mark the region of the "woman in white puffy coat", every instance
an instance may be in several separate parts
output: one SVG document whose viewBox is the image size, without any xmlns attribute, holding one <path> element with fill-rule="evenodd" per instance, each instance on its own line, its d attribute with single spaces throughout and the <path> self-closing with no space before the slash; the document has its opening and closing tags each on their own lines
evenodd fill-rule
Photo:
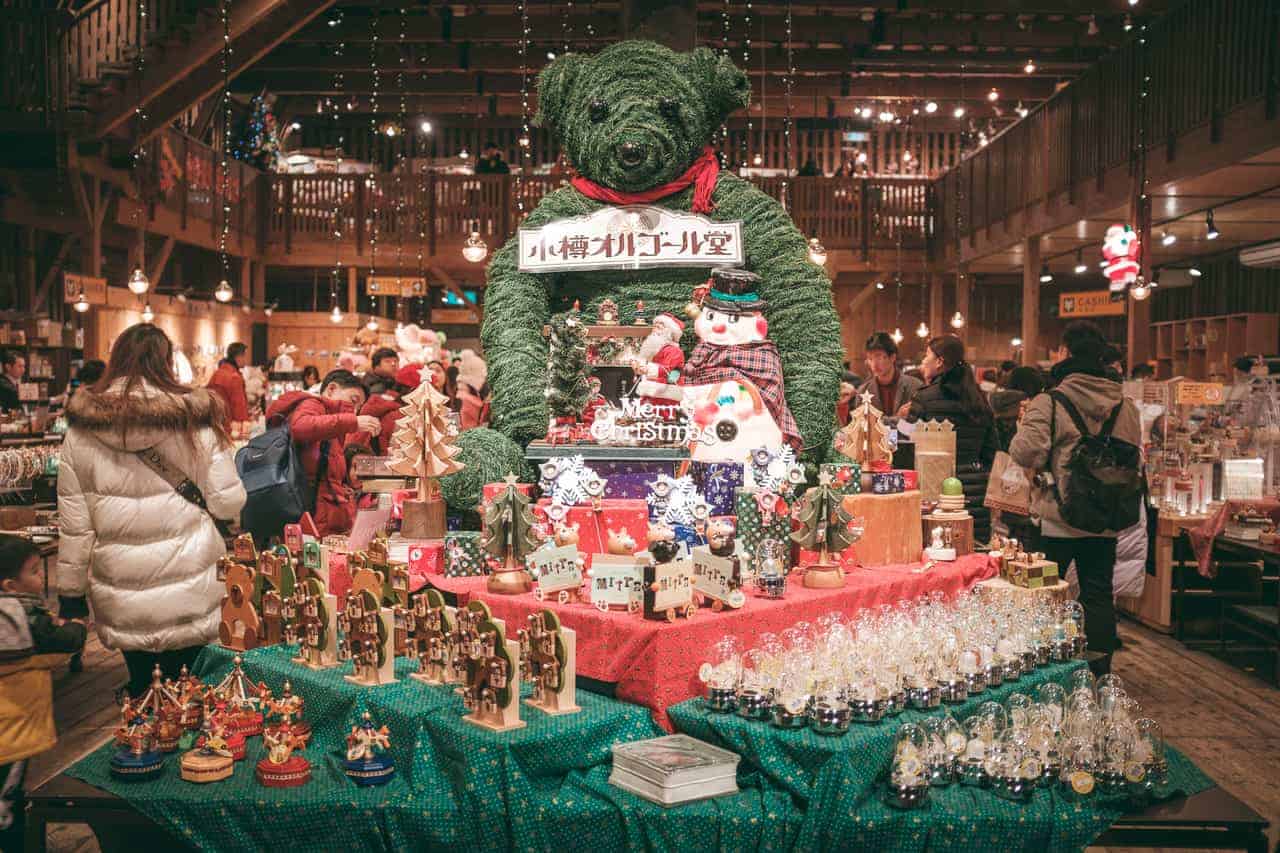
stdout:
<svg viewBox="0 0 1280 853">
<path fill-rule="evenodd" d="M 225 552 L 224 542 L 212 518 L 235 519 L 247 497 L 236 471 L 220 403 L 203 388 L 189 388 L 177 382 L 172 367 L 172 344 L 161 329 L 145 323 L 128 328 L 115 342 L 104 377 L 97 383 L 76 393 L 67 411 L 69 428 L 61 449 L 58 485 L 60 544 L 55 583 L 63 600 L 63 615 L 87 594 L 103 645 L 122 650 L 130 674 L 129 693 L 137 697 L 147 686 L 157 662 L 167 677 L 176 677 L 182 665 L 191 665 L 201 648 L 217 636 L 222 585 L 217 581 L 216 562 Z M 185 498 L 138 454 L 149 449 L 160 455 L 164 466 L 191 481 L 203 496 L 208 511 Z"/>
</svg>

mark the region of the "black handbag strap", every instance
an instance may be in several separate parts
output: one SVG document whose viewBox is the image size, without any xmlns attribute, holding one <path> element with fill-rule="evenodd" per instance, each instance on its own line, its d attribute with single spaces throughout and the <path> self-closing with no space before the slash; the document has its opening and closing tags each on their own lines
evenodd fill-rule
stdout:
<svg viewBox="0 0 1280 853">
<path fill-rule="evenodd" d="M 167 463 L 155 448 L 151 447 L 136 451 L 135 455 L 143 464 L 169 484 L 177 494 L 206 513 L 222 535 L 226 536 L 228 531 L 226 522 L 214 516 L 208 508 L 205 497 L 195 482 L 180 471 Z"/>
</svg>

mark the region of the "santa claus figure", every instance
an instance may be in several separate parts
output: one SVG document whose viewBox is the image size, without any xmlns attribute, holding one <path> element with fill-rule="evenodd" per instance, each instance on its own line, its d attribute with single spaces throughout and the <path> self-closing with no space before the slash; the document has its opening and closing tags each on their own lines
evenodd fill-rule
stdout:
<svg viewBox="0 0 1280 853">
<path fill-rule="evenodd" d="M 1133 284 L 1140 272 L 1140 243 L 1137 233 L 1127 226 L 1116 224 L 1109 227 L 1105 235 L 1102 251 L 1106 264 L 1103 271 L 1110 283 L 1110 291 L 1123 291 Z"/>
<path fill-rule="evenodd" d="M 759 296 L 759 275 L 742 269 L 718 269 L 713 273 L 711 284 L 694 324 L 694 330 L 699 340 L 685 366 L 682 384 L 700 386 L 745 380 L 753 386 L 786 441 L 798 450 L 802 445 L 797 425 L 786 403 L 781 359 L 775 344 L 767 339 L 768 325 L 763 313 L 767 305 Z"/>
<path fill-rule="evenodd" d="M 685 365 L 685 357 L 679 343 L 685 324 L 669 312 L 663 312 L 654 318 L 651 331 L 641 344 L 639 351 L 639 357 L 644 366 L 645 378 L 668 384 L 676 384 Z"/>
</svg>

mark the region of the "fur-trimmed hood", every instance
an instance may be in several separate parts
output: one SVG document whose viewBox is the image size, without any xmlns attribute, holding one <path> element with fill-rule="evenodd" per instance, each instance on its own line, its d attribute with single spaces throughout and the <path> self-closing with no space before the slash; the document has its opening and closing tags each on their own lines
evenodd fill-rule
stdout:
<svg viewBox="0 0 1280 853">
<path fill-rule="evenodd" d="M 88 431 L 105 444 L 132 452 L 156 445 L 168 432 L 190 432 L 202 427 L 210 427 L 223 419 L 222 402 L 202 388 L 194 388 L 184 395 L 164 392 L 144 381 L 135 386 L 128 395 L 124 393 L 124 380 L 117 380 L 104 393 L 96 393 L 90 388 L 79 389 L 73 396 L 67 409 L 68 427 Z"/>
</svg>

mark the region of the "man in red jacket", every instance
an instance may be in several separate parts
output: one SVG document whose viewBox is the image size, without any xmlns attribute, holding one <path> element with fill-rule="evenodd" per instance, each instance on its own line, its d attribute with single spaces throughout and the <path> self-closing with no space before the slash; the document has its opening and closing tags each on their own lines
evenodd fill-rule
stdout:
<svg viewBox="0 0 1280 853">
<path fill-rule="evenodd" d="M 355 495 L 349 480 L 344 447 L 352 433 L 375 435 L 382 430 L 378 418 L 355 413 L 365 403 L 365 389 L 360 380 L 348 370 L 333 370 L 322 380 L 320 395 L 299 391 L 288 392 L 272 403 L 267 412 L 268 424 L 273 425 L 286 419 L 309 480 L 316 485 L 316 509 L 313 515 L 320 536 L 350 532 L 355 516 Z"/>
<path fill-rule="evenodd" d="M 248 403 L 244 380 L 241 369 L 248 361 L 247 346 L 241 342 L 233 342 L 227 347 L 226 355 L 208 381 L 207 388 L 217 393 L 225 404 L 228 422 L 232 432 L 237 432 L 236 424 L 249 421 Z"/>
<path fill-rule="evenodd" d="M 403 396 L 416 389 L 422 380 L 423 365 L 410 364 L 400 368 L 395 374 L 393 386 L 382 393 L 371 395 L 360 411 L 360 414 L 378 418 L 381 425 L 380 433 L 373 436 L 363 432 L 355 433 L 349 438 L 348 443 L 367 447 L 376 455 L 384 456 L 388 454 L 391 436 L 399 419 Z"/>
</svg>

